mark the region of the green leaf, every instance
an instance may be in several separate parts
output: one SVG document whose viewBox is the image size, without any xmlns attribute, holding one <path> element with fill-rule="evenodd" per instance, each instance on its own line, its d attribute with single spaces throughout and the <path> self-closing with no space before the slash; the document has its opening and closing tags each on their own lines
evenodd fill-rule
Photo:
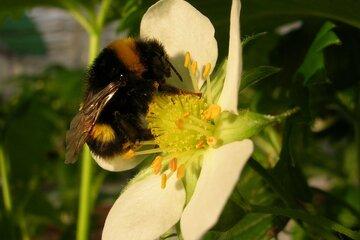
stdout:
<svg viewBox="0 0 360 240">
<path fill-rule="evenodd" d="M 33 21 L 25 15 L 17 19 L 7 18 L 1 26 L 0 24 L 0 42 L 2 43 L 12 52 L 19 55 L 25 55 L 29 54 L 40 55 L 44 55 L 46 52 L 46 47 L 41 35 Z"/>
<path fill-rule="evenodd" d="M 250 35 L 261 32 L 272 30 L 281 25 L 296 20 L 304 20 L 309 18 L 328 19 L 342 22 L 360 28 L 360 16 L 355 9 L 360 9 L 360 1 L 348 0 L 294 0 L 290 1 L 278 0 L 243 0 L 242 5 L 241 28 L 243 36 Z M 215 36 L 219 44 L 219 53 L 220 59 L 227 55 L 227 50 L 229 27 L 229 18 L 231 1 L 207 0 L 209 1 L 197 0 L 191 0 L 190 3 L 194 5 L 197 9 L 205 15 L 210 18 L 215 27 Z M 155 2 L 150 0 L 150 2 Z"/>
<path fill-rule="evenodd" d="M 215 239 L 231 240 L 234 239 L 270 239 L 276 235 L 285 225 L 288 219 L 287 218 L 263 214 L 247 214 L 248 208 L 241 203 L 243 198 L 244 199 L 254 204 L 280 204 L 278 196 L 272 192 L 269 186 L 260 175 L 248 166 L 246 166 L 237 185 L 231 198 L 222 214 L 220 219 L 216 226 L 206 235 L 205 240 Z M 238 206 L 232 206 L 231 202 L 236 202 Z M 229 207 L 232 207 L 232 216 L 230 213 Z"/>
<path fill-rule="evenodd" d="M 274 74 L 279 72 L 282 69 L 270 66 L 260 66 L 243 72 L 242 77 L 240 89 L 240 92 L 251 86 L 255 85 L 256 84 L 262 80 Z"/>
<path fill-rule="evenodd" d="M 246 45 L 247 46 L 248 43 L 252 42 L 252 41 L 257 39 L 265 35 L 267 33 L 265 32 L 260 32 L 262 33 L 252 34 L 254 35 L 245 36 L 244 39 L 241 40 L 242 45 L 243 49 Z"/>
<path fill-rule="evenodd" d="M 129 29 L 130 30 L 129 35 L 137 35 L 139 31 L 140 27 L 140 21 L 142 16 L 145 12 L 145 8 L 141 7 L 141 0 L 128 0 L 124 6 L 122 7 L 123 3 L 120 4 L 122 8 L 121 12 L 121 16 L 122 20 L 119 22 L 118 31 L 124 31 Z"/>
<path fill-rule="evenodd" d="M 325 23 L 316 36 L 308 51 L 302 64 L 295 75 L 296 78 L 299 75 L 304 78 L 303 84 L 306 86 L 313 84 L 322 83 L 320 82 L 328 81 L 327 79 L 324 62 L 324 55 L 323 50 L 327 47 L 336 44 L 341 44 L 339 39 L 332 30 L 336 26 L 328 21 L 327 23 Z"/>
<path fill-rule="evenodd" d="M 232 228 L 226 232 L 222 233 L 218 239 L 221 240 L 250 239 L 257 240 L 264 239 L 269 239 L 273 238 L 276 234 L 278 230 L 272 228 L 271 226 L 273 225 L 274 219 L 271 215 L 261 214 L 248 214 Z"/>
<path fill-rule="evenodd" d="M 331 1 L 327 0 L 294 0 L 290 1 L 276 0 L 244 0 L 242 3 L 242 11 L 244 15 L 242 23 L 248 29 L 254 31 L 256 28 L 258 33 L 260 28 L 272 25 L 277 22 L 301 19 L 312 17 L 330 19 L 343 22 L 356 27 L 360 28 L 360 16 L 355 9 L 360 9 L 360 2 L 351 0 L 335 0 Z M 254 24 L 252 26 L 248 24 Z"/>
<path fill-rule="evenodd" d="M 16 15 L 20 16 L 24 14 L 25 10 L 27 10 L 37 6 L 59 6 L 59 1 L 49 0 L 34 0 L 30 1 L 24 0 L 2 0 L 1 2 L 0 15 L 0 25 L 6 18 L 16 16 Z"/>
<path fill-rule="evenodd" d="M 302 171 L 300 167 L 301 162 L 306 156 L 303 151 L 306 145 L 305 138 L 307 131 L 306 126 L 297 122 L 299 121 L 297 117 L 292 118 L 294 119 L 289 119 L 286 123 L 281 153 L 280 154 L 280 159 L 275 167 L 272 172 L 274 176 L 282 188 L 284 192 L 288 195 L 288 202 L 287 204 L 295 208 L 298 207 L 297 201 L 301 201 L 305 202 L 310 201 L 312 195 Z"/>
</svg>

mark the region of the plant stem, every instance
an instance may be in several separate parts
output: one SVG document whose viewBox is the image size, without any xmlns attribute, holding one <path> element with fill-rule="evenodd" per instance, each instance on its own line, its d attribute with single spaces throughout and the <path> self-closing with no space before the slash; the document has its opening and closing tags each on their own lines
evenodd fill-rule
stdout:
<svg viewBox="0 0 360 240">
<path fill-rule="evenodd" d="M 89 148 L 85 145 L 83 149 L 81 165 L 81 183 L 80 188 L 79 207 L 78 214 L 77 231 L 76 240 L 86 240 L 90 238 L 88 238 L 89 230 L 90 206 L 91 206 L 92 198 L 91 200 L 92 195 L 90 190 L 92 174 L 92 161 L 90 152 Z"/>
<path fill-rule="evenodd" d="M 292 207 L 296 207 L 296 204 L 290 195 L 288 195 L 273 177 L 262 165 L 252 158 L 248 161 L 249 166 L 263 178 L 269 185 L 274 192 L 276 192 L 286 205 Z"/>
<path fill-rule="evenodd" d="M 87 240 L 89 233 L 89 227 L 90 211 L 93 205 L 94 197 L 92 193 L 90 188 L 92 181 L 92 161 L 91 154 L 89 148 L 85 145 L 83 149 L 81 165 L 81 180 L 79 201 L 79 205 L 77 227 L 76 240 Z M 95 58 L 99 50 L 100 34 L 101 32 L 99 28 L 98 31 L 88 31 L 89 39 L 88 64 L 89 66 Z"/>
<path fill-rule="evenodd" d="M 343 199 L 336 196 L 332 194 L 327 192 L 320 189 L 315 188 L 311 188 L 312 191 L 318 194 L 322 194 L 323 195 L 329 200 L 326 201 L 334 202 L 332 203 L 343 207 L 349 211 L 353 216 L 359 219 L 360 219 L 360 211 L 359 211 L 350 204 Z"/>
<path fill-rule="evenodd" d="M 89 33 L 89 43 L 88 60 L 88 66 L 90 66 L 97 55 L 99 50 L 100 38 L 100 34 L 96 33 Z"/>
<path fill-rule="evenodd" d="M 357 88 L 356 100 L 355 105 L 355 123 L 354 121 L 355 129 L 355 137 L 357 153 L 357 177 L 358 181 L 357 184 L 359 187 L 360 183 L 360 83 L 359 81 Z"/>
<path fill-rule="evenodd" d="M 8 214 L 10 214 L 12 210 L 12 203 L 9 185 L 9 181 L 7 173 L 7 163 L 5 158 L 5 154 L 2 146 L 0 144 L 0 169 L 2 188 L 2 192 L 5 209 Z"/>
<path fill-rule="evenodd" d="M 98 15 L 96 22 L 98 30 L 101 30 L 103 27 L 105 21 L 106 15 L 111 4 L 112 0 L 103 0 L 101 3 L 99 10 Z"/>
<path fill-rule="evenodd" d="M 21 217 L 20 215 L 18 222 L 19 220 L 19 225 L 21 230 L 22 238 L 22 240 L 30 240 L 30 237 L 27 229 L 26 222 L 26 221 L 23 215 Z"/>
<path fill-rule="evenodd" d="M 80 7 L 78 6 L 76 6 L 74 2 L 70 1 L 62 1 L 63 5 L 67 8 L 68 11 L 77 22 L 85 29 L 87 33 L 94 33 L 96 32 L 96 28 L 89 20 L 89 19 L 84 16 L 78 8 Z"/>
<path fill-rule="evenodd" d="M 321 227 L 325 229 L 330 229 L 334 231 L 345 235 L 353 239 L 360 239 L 360 233 L 351 230 L 339 224 L 321 216 L 317 215 L 312 215 L 301 210 L 288 209 L 284 208 L 279 208 L 272 206 L 269 207 L 265 206 L 258 206 L 252 205 L 251 210 L 252 212 L 268 214 L 280 215 L 295 219 L 301 220 L 309 224 L 314 225 Z"/>
</svg>

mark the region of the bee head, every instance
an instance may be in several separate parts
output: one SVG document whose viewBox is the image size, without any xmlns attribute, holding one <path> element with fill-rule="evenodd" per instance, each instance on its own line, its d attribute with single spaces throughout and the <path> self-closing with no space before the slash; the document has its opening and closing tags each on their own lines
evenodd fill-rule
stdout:
<svg viewBox="0 0 360 240">
<path fill-rule="evenodd" d="M 147 40 L 142 43 L 139 43 L 138 46 L 140 45 L 140 53 L 145 59 L 146 72 L 142 75 L 146 78 L 158 81 L 160 83 L 165 83 L 165 79 L 171 77 L 171 70 L 174 70 L 177 75 L 180 76 L 170 62 L 167 54 L 164 48 L 158 41 L 154 40 Z"/>
</svg>

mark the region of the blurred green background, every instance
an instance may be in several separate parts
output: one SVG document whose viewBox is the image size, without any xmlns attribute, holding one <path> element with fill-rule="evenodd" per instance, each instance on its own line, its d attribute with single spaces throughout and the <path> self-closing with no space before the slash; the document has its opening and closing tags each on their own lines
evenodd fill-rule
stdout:
<svg viewBox="0 0 360 240">
<path fill-rule="evenodd" d="M 240 93 L 240 106 L 261 113 L 276 114 L 298 105 L 302 111 L 283 124 L 269 127 L 254 138 L 256 149 L 253 158 L 260 166 L 248 164 L 242 177 L 218 224 L 206 235 L 206 239 L 351 239 L 331 228 L 327 229 L 318 228 L 303 220 L 291 221 L 283 214 L 250 213 L 236 202 L 237 197 L 245 198 L 251 203 L 278 207 L 285 206 L 328 218 L 350 229 L 360 230 L 360 192 L 359 188 L 360 146 L 360 0 L 242 0 L 241 32 L 244 43 L 244 67 L 243 82 L 245 86 Z M 143 14 L 155 1 L 145 0 L 94 0 L 88 1 L 74 0 L 1 0 L 0 14 L 0 184 L 2 196 L 0 200 L 0 239 L 100 239 L 102 227 L 108 211 L 126 183 L 137 170 L 119 173 L 108 173 L 93 164 L 89 173 L 90 189 L 86 196 L 88 209 L 81 218 L 78 213 L 85 199 L 79 199 L 84 166 L 79 161 L 73 165 L 64 164 L 64 140 L 66 131 L 81 102 L 86 66 L 99 49 L 115 38 L 138 35 L 139 23 Z M 209 18 L 215 26 L 219 49 L 218 66 L 226 58 L 231 1 L 207 0 L 188 1 Z M 85 221 L 85 226 L 79 230 L 79 221 Z M 88 228 L 86 222 L 88 211 L 90 216 Z"/>
</svg>

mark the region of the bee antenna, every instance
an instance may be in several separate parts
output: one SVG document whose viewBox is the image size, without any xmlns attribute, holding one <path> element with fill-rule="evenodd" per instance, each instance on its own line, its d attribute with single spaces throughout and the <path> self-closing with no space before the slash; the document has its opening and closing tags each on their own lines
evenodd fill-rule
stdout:
<svg viewBox="0 0 360 240">
<path fill-rule="evenodd" d="M 170 66 L 171 68 L 175 73 L 181 82 L 183 82 L 183 80 L 180 74 L 179 73 L 169 60 L 166 60 Z"/>
</svg>

